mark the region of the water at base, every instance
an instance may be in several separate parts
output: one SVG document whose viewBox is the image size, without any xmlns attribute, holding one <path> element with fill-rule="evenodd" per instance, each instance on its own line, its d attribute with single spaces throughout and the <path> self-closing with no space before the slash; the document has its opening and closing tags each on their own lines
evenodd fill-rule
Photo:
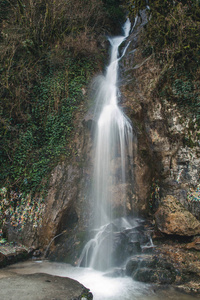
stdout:
<svg viewBox="0 0 200 300">
<path fill-rule="evenodd" d="M 95 271 L 94 269 L 84 268 L 80 268 L 74 267 L 70 265 L 62 263 L 54 263 L 46 261 L 30 261 L 28 262 L 18 263 L 0 270 L 0 279 L 1 277 L 1 273 L 12 272 L 19 274 L 23 274 L 44 273 L 64 277 L 69 277 L 78 281 L 86 287 L 90 289 L 93 295 L 93 300 L 161 300 L 195 300 L 196 298 L 192 296 L 176 291 L 169 286 L 165 288 L 157 290 L 153 285 L 146 284 L 134 281 L 129 277 L 122 277 L 114 278 L 105 276 L 105 272 Z"/>
</svg>

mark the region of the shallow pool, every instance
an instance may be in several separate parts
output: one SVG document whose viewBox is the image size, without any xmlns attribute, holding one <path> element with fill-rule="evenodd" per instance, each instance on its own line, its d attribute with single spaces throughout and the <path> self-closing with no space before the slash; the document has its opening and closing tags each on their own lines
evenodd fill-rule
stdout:
<svg viewBox="0 0 200 300">
<path fill-rule="evenodd" d="M 47 261 L 26 261 L 28 262 L 19 263 L 9 266 L 3 269 L 3 272 L 13 272 L 19 274 L 48 273 L 47 274 L 60 276 L 63 277 L 69 277 L 78 281 L 86 287 L 90 289 L 93 294 L 95 300 L 161 300 L 159 299 L 166 300 L 172 299 L 175 300 L 193 300 L 197 298 L 177 291 L 173 288 L 168 286 L 161 289 L 156 287 L 156 286 L 134 281 L 129 277 L 118 277 L 116 278 L 105 276 L 105 273 L 91 269 L 87 268 L 82 268 L 74 267 L 68 264 L 51 262 Z"/>
</svg>

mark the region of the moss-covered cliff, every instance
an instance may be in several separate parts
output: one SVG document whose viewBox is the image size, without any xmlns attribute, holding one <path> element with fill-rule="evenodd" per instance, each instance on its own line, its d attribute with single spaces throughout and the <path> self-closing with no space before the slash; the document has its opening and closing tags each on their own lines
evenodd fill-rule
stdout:
<svg viewBox="0 0 200 300">
<path fill-rule="evenodd" d="M 153 206 L 154 213 L 159 206 L 159 199 L 163 198 L 168 194 L 174 193 L 181 203 L 199 219 L 199 136 L 200 116 L 199 107 L 200 103 L 199 84 L 199 70 L 200 64 L 199 57 L 200 51 L 198 41 L 200 37 L 200 1 L 149 1 L 149 7 L 146 7 L 146 1 L 132 1 L 130 7 L 131 15 L 138 15 L 138 24 L 132 38 L 132 47 L 124 60 L 124 79 L 123 83 L 126 102 L 130 106 L 127 112 L 132 119 L 142 140 L 138 141 L 140 168 L 147 168 L 146 175 L 146 181 L 139 179 L 140 185 L 139 200 L 145 197 L 140 195 L 151 186 L 152 201 L 147 195 L 147 205 Z M 150 180 L 149 185 L 145 182 Z M 142 187 L 147 185 L 146 189 Z"/>
<path fill-rule="evenodd" d="M 158 0 L 156 1 L 148 1 L 148 6 L 147 10 L 148 18 L 148 22 L 145 26 L 143 32 L 140 37 L 140 44 L 142 48 L 143 57 L 153 56 L 161 68 L 162 72 L 157 87 L 156 92 L 158 97 L 177 104 L 182 113 L 191 116 L 199 127 L 200 121 L 200 114 L 199 105 L 200 101 L 199 88 L 200 80 L 199 73 L 200 59 L 199 61 L 200 51 L 199 41 L 200 35 L 200 1 L 192 0 L 162 1 Z M 146 8 L 146 1 L 140 1 L 132 0 L 130 6 L 130 15 L 140 15 L 140 9 Z M 185 143 L 192 143 L 192 141 L 186 140 Z"/>
<path fill-rule="evenodd" d="M 68 159 L 72 154 L 73 150 L 71 144 L 74 133 L 74 118 L 75 114 L 82 104 L 87 102 L 87 86 L 94 73 L 101 69 L 105 51 L 105 32 L 119 28 L 119 20 L 124 17 L 124 11 L 120 8 L 121 1 L 111 1 L 103 0 L 87 1 L 77 0 L 73 1 L 29 0 L 9 1 L 5 0 L 0 2 L 0 97 L 1 101 L 0 116 L 0 130 L 1 140 L 0 153 L 1 173 L 0 178 L 1 196 L 1 227 L 7 215 L 12 215 L 14 227 L 20 225 L 22 219 L 17 219 L 17 215 L 26 208 L 29 203 L 33 210 L 36 206 L 40 210 L 44 196 L 48 189 L 49 178 L 51 171 L 59 161 Z"/>
<path fill-rule="evenodd" d="M 138 149 L 135 159 L 135 181 L 136 193 L 133 202 L 134 210 L 151 218 L 155 228 L 153 239 L 157 261 L 160 254 L 179 270 L 179 275 L 172 281 L 178 285 L 184 283 L 184 288 L 196 291 L 200 291 L 199 280 L 200 269 L 196 262 L 199 258 L 199 251 L 198 242 L 200 231 L 200 176 L 199 125 L 199 47 L 198 43 L 199 35 L 199 1 L 149 1 L 150 8 L 146 9 L 146 1 L 132 1 L 134 13 L 138 14 L 136 26 L 129 38 L 130 44 L 126 54 L 121 63 L 121 78 L 122 104 L 126 113 L 131 119 L 137 133 Z M 145 269 L 141 273 L 139 280 L 143 280 L 149 270 Z M 132 275 L 135 279 L 137 272 L 132 268 Z M 158 279 L 153 281 L 162 282 L 157 272 Z M 149 281 L 154 277 L 151 269 L 151 275 Z M 139 7 L 144 9 L 138 11 Z M 160 269 L 156 267 L 156 272 Z M 140 259 L 139 255 L 136 260 Z"/>
</svg>

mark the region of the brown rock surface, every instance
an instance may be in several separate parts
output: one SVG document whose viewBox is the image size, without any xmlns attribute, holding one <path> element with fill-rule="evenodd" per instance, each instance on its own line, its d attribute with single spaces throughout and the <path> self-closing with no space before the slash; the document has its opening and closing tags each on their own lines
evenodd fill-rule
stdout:
<svg viewBox="0 0 200 300">
<path fill-rule="evenodd" d="M 192 242 L 187 244 L 186 247 L 186 249 L 192 249 L 199 250 L 200 252 L 200 237 L 197 238 L 193 241 Z"/>
<path fill-rule="evenodd" d="M 5 266 L 16 262 L 20 260 L 27 259 L 33 250 L 34 249 L 28 249 L 23 246 L 19 245 L 14 246 L 9 244 L 2 244 L 4 245 L 0 245 L 0 268 Z"/>
<path fill-rule="evenodd" d="M 183 242 L 179 240 L 169 240 L 167 241 L 162 239 L 159 241 L 155 241 L 156 245 L 155 252 L 167 259 L 167 261 L 171 263 L 174 267 L 178 271 L 176 279 L 176 287 L 188 293 L 193 292 L 198 296 L 200 296 L 200 255 L 199 251 L 187 249 L 187 241 Z"/>
<path fill-rule="evenodd" d="M 161 206 L 159 208 L 155 214 L 155 216 L 156 224 L 159 230 L 164 233 L 169 234 L 185 236 L 190 236 L 200 234 L 200 222 L 188 211 L 181 204 L 176 198 L 170 195 L 168 195 L 162 202 Z"/>
</svg>

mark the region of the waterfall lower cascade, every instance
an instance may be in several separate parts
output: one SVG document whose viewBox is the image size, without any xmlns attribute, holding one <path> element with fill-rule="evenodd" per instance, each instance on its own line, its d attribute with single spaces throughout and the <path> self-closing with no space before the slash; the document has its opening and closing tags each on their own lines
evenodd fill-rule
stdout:
<svg viewBox="0 0 200 300">
<path fill-rule="evenodd" d="M 128 19 L 122 28 L 125 35 L 108 39 L 111 46 L 111 54 L 110 63 L 107 69 L 105 76 L 99 76 L 96 80 L 94 87 L 96 92 L 96 107 L 95 114 L 97 117 L 97 127 L 95 136 L 94 159 L 94 172 L 92 194 L 91 198 L 94 204 L 94 226 L 93 230 L 96 231 L 96 235 L 87 243 L 80 258 L 80 266 L 90 267 L 99 270 L 106 270 L 111 267 L 116 265 L 116 260 L 119 260 L 120 253 L 114 253 L 116 248 L 117 236 L 121 230 L 128 230 L 133 227 L 123 216 L 126 216 L 127 196 L 127 181 L 126 170 L 131 170 L 133 150 L 133 132 L 130 120 L 126 116 L 118 105 L 118 101 L 120 93 L 117 85 L 118 77 L 118 69 L 119 61 L 125 53 L 128 44 L 120 57 L 119 54 L 119 47 L 129 35 L 131 23 Z M 113 207 L 117 200 L 118 212 L 113 213 Z M 116 219 L 116 215 L 120 215 L 121 218 Z M 121 244 L 119 248 L 124 248 Z M 118 255 L 117 259 L 114 254 Z"/>
</svg>

